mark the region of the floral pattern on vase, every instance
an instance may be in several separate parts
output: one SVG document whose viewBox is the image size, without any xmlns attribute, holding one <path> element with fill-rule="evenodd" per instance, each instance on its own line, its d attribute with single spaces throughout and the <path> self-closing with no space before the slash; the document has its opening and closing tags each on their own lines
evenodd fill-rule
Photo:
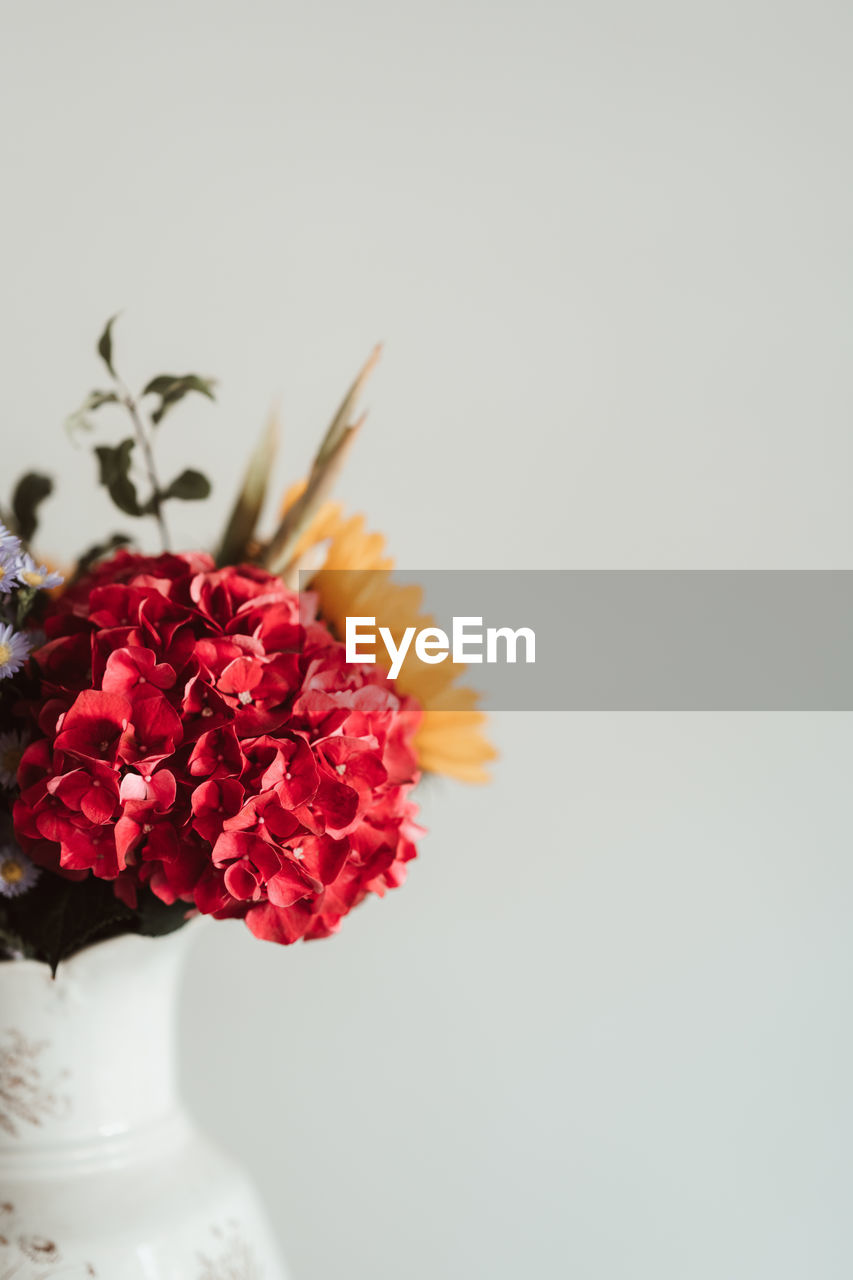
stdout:
<svg viewBox="0 0 853 1280">
<path fill-rule="evenodd" d="M 27 1280 L 79 1280 L 90 1280 L 98 1274 L 90 1263 L 72 1264 L 66 1263 L 60 1246 L 51 1239 L 22 1229 L 13 1204 L 6 1202 L 0 1205 L 0 1280 L 26 1276 Z M 19 1269 L 29 1263 L 25 1273 Z"/>
<path fill-rule="evenodd" d="M 244 1235 L 239 1223 L 231 1219 L 224 1227 L 216 1226 L 211 1228 L 212 1243 L 210 1252 L 199 1253 L 200 1270 L 196 1280 L 262 1280 L 262 1273 L 252 1250 Z"/>
<path fill-rule="evenodd" d="M 179 1093 L 177 1068 L 178 984 L 184 956 L 198 924 L 159 939 L 126 935 L 93 945 L 61 964 L 54 979 L 48 966 L 30 960 L 0 962 L 0 1106 L 6 1122 L 0 1127 L 0 1280 L 228 1280 L 287 1280 L 268 1222 L 248 1179 L 194 1124 Z"/>
<path fill-rule="evenodd" d="M 58 1091 L 58 1086 L 47 1083 L 43 1078 L 40 1059 L 49 1047 L 48 1042 L 30 1040 L 17 1030 L 11 1029 L 6 1031 L 0 1044 L 0 1128 L 11 1137 L 17 1137 L 21 1123 L 40 1127 L 47 1119 L 56 1118 L 69 1107 L 69 1098 Z M 60 1080 L 68 1074 L 60 1073 Z"/>
</svg>

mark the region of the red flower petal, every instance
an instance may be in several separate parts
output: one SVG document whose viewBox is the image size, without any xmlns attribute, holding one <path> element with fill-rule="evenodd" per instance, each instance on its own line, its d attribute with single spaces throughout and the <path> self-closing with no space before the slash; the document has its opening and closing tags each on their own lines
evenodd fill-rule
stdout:
<svg viewBox="0 0 853 1280">
<path fill-rule="evenodd" d="M 408 793 L 418 774 L 412 742 L 421 712 L 376 668 L 346 664 L 344 648 L 316 616 L 316 601 L 297 594 L 258 566 L 216 568 L 201 554 L 142 557 L 121 551 L 75 583 L 49 608 L 44 626 L 49 639 L 36 655 L 32 678 L 41 682 L 38 696 L 27 709 L 33 741 L 21 763 L 13 818 L 17 837 L 39 863 L 73 879 L 92 874 L 113 881 L 120 900 L 135 905 L 140 891 L 149 889 L 166 902 L 184 901 L 217 918 L 243 917 L 254 934 L 282 943 L 333 933 L 343 917 L 369 893 L 382 894 L 402 881 L 419 833 Z"/>
</svg>

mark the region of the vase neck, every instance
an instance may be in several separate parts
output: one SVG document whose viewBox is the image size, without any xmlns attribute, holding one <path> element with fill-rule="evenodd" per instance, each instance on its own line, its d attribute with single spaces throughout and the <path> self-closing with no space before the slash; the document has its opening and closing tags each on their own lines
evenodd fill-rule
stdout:
<svg viewBox="0 0 853 1280">
<path fill-rule="evenodd" d="M 59 967 L 55 980 L 46 966 L 27 960 L 0 963 L 0 1156 L 59 1150 L 113 1141 L 168 1124 L 179 1115 L 176 1062 L 176 1007 L 179 981 L 190 928 L 160 939 L 127 935 L 87 948 Z"/>
</svg>

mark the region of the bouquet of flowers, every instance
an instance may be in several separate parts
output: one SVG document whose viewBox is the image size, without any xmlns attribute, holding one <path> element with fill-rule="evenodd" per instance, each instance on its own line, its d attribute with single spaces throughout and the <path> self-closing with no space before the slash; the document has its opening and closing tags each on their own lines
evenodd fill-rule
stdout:
<svg viewBox="0 0 853 1280">
<path fill-rule="evenodd" d="M 164 546 L 160 555 L 141 554 L 129 533 L 116 533 L 84 552 L 74 568 L 60 574 L 31 553 L 41 504 L 53 490 L 50 478 L 33 471 L 17 484 L 0 533 L 0 958 L 33 957 L 53 966 L 86 945 L 127 931 L 154 935 L 174 931 L 196 913 L 243 920 L 255 936 L 284 944 L 330 935 L 358 902 L 401 884 L 421 833 L 412 792 L 424 772 L 444 772 L 475 782 L 493 753 L 485 738 L 474 692 L 455 683 L 457 668 L 425 684 L 413 668 L 392 680 L 381 665 L 347 663 L 342 636 L 347 614 L 381 613 L 400 631 L 413 620 L 425 625 L 418 594 L 390 582 L 383 539 L 327 498 L 364 419 L 353 412 L 378 350 L 349 389 L 321 444 L 306 480 L 288 492 L 269 538 L 258 534 L 276 443 L 275 420 L 261 435 L 216 552 L 170 550 L 167 515 L 171 502 L 206 499 L 211 485 L 199 470 L 187 469 L 165 484 L 155 464 L 155 440 L 165 417 L 188 395 L 215 396 L 214 382 L 196 375 L 160 375 L 133 396 L 115 369 L 112 319 L 97 343 L 111 386 L 91 393 L 69 421 L 71 431 L 93 433 L 105 407 L 126 415 L 131 431 L 117 443 L 95 445 L 99 481 L 124 517 L 155 520 Z"/>
</svg>

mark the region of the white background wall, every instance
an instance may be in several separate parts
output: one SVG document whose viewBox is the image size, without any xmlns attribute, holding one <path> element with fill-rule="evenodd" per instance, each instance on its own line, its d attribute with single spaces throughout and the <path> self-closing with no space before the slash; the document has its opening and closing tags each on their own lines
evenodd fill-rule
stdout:
<svg viewBox="0 0 853 1280">
<path fill-rule="evenodd" d="M 187 407 L 162 434 L 166 464 L 204 463 L 216 482 L 215 502 L 180 513 L 180 540 L 203 545 L 215 536 L 248 444 L 277 393 L 288 423 L 280 481 L 298 476 L 345 383 L 378 336 L 388 345 L 370 394 L 372 415 L 340 493 L 386 531 L 403 567 L 851 567 L 851 9 L 842 3 L 472 0 L 108 4 L 43 2 L 0 9 L 3 490 L 24 466 L 53 464 L 63 479 L 41 545 L 58 555 L 120 524 L 92 488 L 91 458 L 68 445 L 59 423 L 100 375 L 90 349 L 105 316 L 123 307 L 117 351 L 130 379 L 187 367 L 222 378 L 220 405 Z M 853 1270 L 850 982 L 853 975 L 849 716 L 515 715 L 495 720 L 502 757 L 489 791 L 436 782 L 423 789 L 428 838 L 406 889 L 355 914 L 337 939 L 281 952 L 235 926 L 211 926 L 196 943 L 185 1000 L 186 1085 L 199 1118 L 254 1171 L 299 1280 L 518 1280 L 847 1280 Z"/>
</svg>

